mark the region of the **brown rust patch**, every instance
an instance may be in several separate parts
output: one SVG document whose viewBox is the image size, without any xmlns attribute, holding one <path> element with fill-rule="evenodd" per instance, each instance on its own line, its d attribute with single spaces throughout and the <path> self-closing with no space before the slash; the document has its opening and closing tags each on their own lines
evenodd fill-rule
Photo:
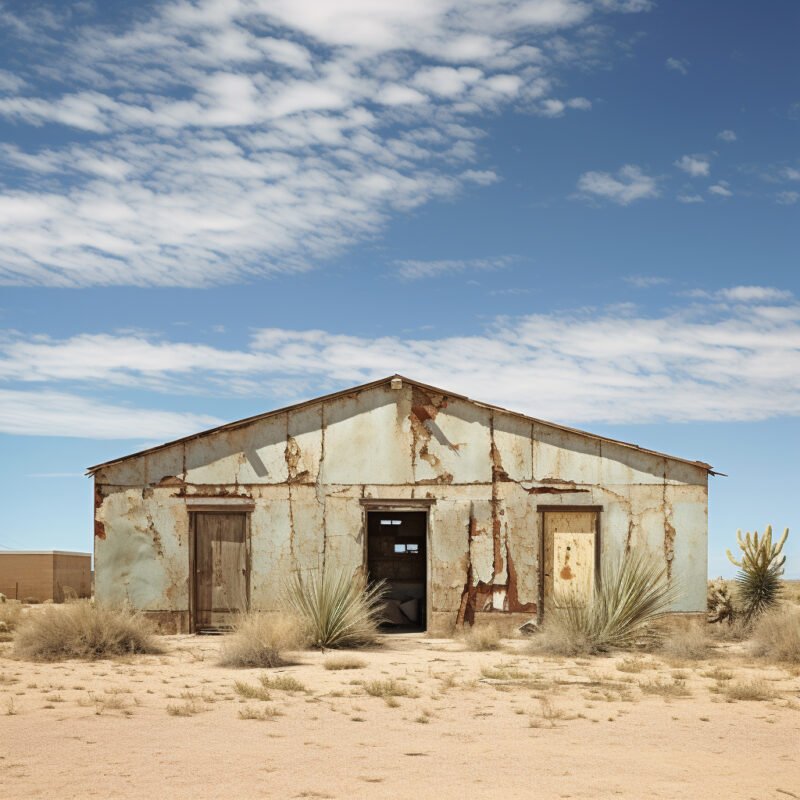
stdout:
<svg viewBox="0 0 800 800">
<path fill-rule="evenodd" d="M 666 564 L 667 574 L 668 579 L 671 579 L 672 571 L 672 564 L 674 557 L 674 548 L 676 533 L 675 529 L 665 516 L 664 547 L 664 556 Z"/>
<path fill-rule="evenodd" d="M 104 523 L 97 518 L 103 503 L 104 497 L 100 485 L 95 481 L 94 494 L 94 507 L 95 511 L 94 532 L 95 537 L 99 539 L 106 539 L 106 533 Z"/>
<path fill-rule="evenodd" d="M 285 459 L 287 466 L 289 483 L 297 483 L 309 480 L 310 475 L 308 470 L 300 470 L 302 453 L 301 449 L 294 436 L 287 435 L 287 442 L 284 453 Z"/>
<path fill-rule="evenodd" d="M 508 576 L 508 582 L 506 600 L 508 611 L 513 612 L 537 613 L 537 605 L 535 602 L 523 603 L 519 601 L 518 586 L 518 577 L 515 565 L 510 553 L 507 554 Z"/>
<path fill-rule="evenodd" d="M 560 488 L 549 486 L 540 486 L 527 488 L 523 487 L 526 492 L 531 495 L 544 494 L 564 494 L 587 493 L 591 490 L 587 489 L 565 488 Z"/>
<path fill-rule="evenodd" d="M 181 487 L 186 485 L 184 480 L 177 476 L 163 476 L 158 482 L 155 486 L 162 487 Z"/>
</svg>

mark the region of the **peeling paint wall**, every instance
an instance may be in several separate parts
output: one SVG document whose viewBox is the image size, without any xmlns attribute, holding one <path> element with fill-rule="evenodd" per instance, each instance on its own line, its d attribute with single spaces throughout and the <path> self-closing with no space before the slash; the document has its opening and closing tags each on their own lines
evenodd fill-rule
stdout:
<svg viewBox="0 0 800 800">
<path fill-rule="evenodd" d="M 365 567 L 364 498 L 430 499 L 428 620 L 473 622 L 477 615 L 507 612 L 534 614 L 540 601 L 540 509 L 543 505 L 601 506 L 601 558 L 641 544 L 666 561 L 670 574 L 682 584 L 684 593 L 674 610 L 701 611 L 705 605 L 707 534 L 707 471 L 703 468 L 575 433 L 404 383 L 399 390 L 386 384 L 282 412 L 233 429 L 185 441 L 102 468 L 96 474 L 95 552 L 97 597 L 104 601 L 127 599 L 137 607 L 172 618 L 181 629 L 188 624 L 190 584 L 190 501 L 205 498 L 251 501 L 251 606 L 266 610 L 274 609 L 285 577 L 293 571 L 337 566 L 355 572 Z"/>
</svg>

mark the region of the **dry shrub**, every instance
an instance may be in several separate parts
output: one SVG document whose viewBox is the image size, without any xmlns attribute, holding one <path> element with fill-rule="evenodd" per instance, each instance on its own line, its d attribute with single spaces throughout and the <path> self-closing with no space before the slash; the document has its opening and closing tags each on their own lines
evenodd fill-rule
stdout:
<svg viewBox="0 0 800 800">
<path fill-rule="evenodd" d="M 711 638 L 720 642 L 740 642 L 746 640 L 751 634 L 753 625 L 742 616 L 734 618 L 732 622 L 716 624 L 709 626 L 709 634 Z"/>
<path fill-rule="evenodd" d="M 653 624 L 666 612 L 679 595 L 679 587 L 668 579 L 666 568 L 658 563 L 647 551 L 635 550 L 603 563 L 600 580 L 595 583 L 593 595 L 588 602 L 568 595 L 556 598 L 557 605 L 550 613 L 541 630 L 531 642 L 531 651 L 570 656 L 603 652 L 613 647 L 628 648 L 657 640 L 659 635 Z"/>
<path fill-rule="evenodd" d="M 708 638 L 707 626 L 703 623 L 693 623 L 674 630 L 666 636 L 661 645 L 661 651 L 663 655 L 675 660 L 702 660 L 710 657 L 712 645 Z"/>
<path fill-rule="evenodd" d="M 223 666 L 247 668 L 271 668 L 289 664 L 285 656 L 286 651 L 300 650 L 308 646 L 309 639 L 306 627 L 296 616 L 285 614 L 267 614 L 256 612 L 248 612 L 240 615 L 234 624 L 233 634 L 228 635 L 222 645 L 220 662 Z"/>
<path fill-rule="evenodd" d="M 763 615 L 757 622 L 753 630 L 752 653 L 757 656 L 775 661 L 795 663 L 800 663 L 800 608 L 787 605 Z"/>
<path fill-rule="evenodd" d="M 366 661 L 356 656 L 348 654 L 338 654 L 327 658 L 324 662 L 324 668 L 331 671 L 342 670 L 359 669 L 366 666 Z"/>
<path fill-rule="evenodd" d="M 476 651 L 490 651 L 499 649 L 501 645 L 501 633 L 497 625 L 493 624 L 488 624 L 477 626 L 472 626 L 463 634 L 463 641 L 467 650 Z"/>
<path fill-rule="evenodd" d="M 748 701 L 765 701 L 774 699 L 777 695 L 777 691 L 763 680 L 759 679 L 754 680 L 734 682 L 724 684 L 721 688 L 721 692 L 728 702 L 733 702 L 741 700 Z"/>
<path fill-rule="evenodd" d="M 132 654 L 153 654 L 163 652 L 154 637 L 155 627 L 142 614 L 124 606 L 95 605 L 90 601 L 82 600 L 59 607 L 45 607 L 40 612 L 29 616 L 18 628 L 15 643 L 15 654 L 21 658 L 39 661 L 56 661 L 70 658 L 93 660 Z"/>
<path fill-rule="evenodd" d="M 0 604 L 0 641 L 5 641 L 11 638 L 11 634 L 18 625 L 20 620 L 22 607 L 20 603 L 16 601 L 6 600 Z"/>
<path fill-rule="evenodd" d="M 368 695 L 382 698 L 403 696 L 401 697 L 413 696 L 411 689 L 405 684 L 394 679 L 390 679 L 384 681 L 376 680 L 368 682 L 364 684 L 364 689 Z"/>
<path fill-rule="evenodd" d="M 381 582 L 367 586 L 364 576 L 353 576 L 351 572 L 345 570 L 335 571 L 324 569 L 313 572 L 306 576 L 295 574 L 288 583 L 285 594 L 285 602 L 292 611 L 303 620 L 311 638 L 312 646 L 322 648 L 355 647 L 373 644 L 377 638 L 382 615 L 383 599 L 386 589 L 385 583 Z"/>
</svg>

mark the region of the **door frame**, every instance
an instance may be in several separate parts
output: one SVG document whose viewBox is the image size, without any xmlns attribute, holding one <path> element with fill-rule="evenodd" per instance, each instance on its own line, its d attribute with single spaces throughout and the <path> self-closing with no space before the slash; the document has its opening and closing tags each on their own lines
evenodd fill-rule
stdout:
<svg viewBox="0 0 800 800">
<path fill-rule="evenodd" d="M 368 568 L 368 512 L 389 513 L 398 512 L 414 512 L 425 513 L 425 616 L 423 633 L 430 629 L 431 613 L 430 595 L 431 579 L 431 507 L 436 504 L 436 500 L 432 498 L 387 499 L 377 498 L 362 498 L 360 502 L 362 507 L 362 527 L 363 535 L 362 568 L 366 576 Z"/>
<path fill-rule="evenodd" d="M 540 534 L 538 552 L 539 569 L 537 615 L 537 624 L 541 625 L 544 619 L 545 560 L 545 515 L 549 512 L 595 512 L 595 518 L 594 581 L 599 582 L 601 573 L 600 567 L 601 551 L 601 516 L 604 509 L 602 505 L 568 505 L 546 504 L 537 506 L 537 520 Z"/>
<path fill-rule="evenodd" d="M 194 635 L 197 631 L 197 603 L 196 548 L 197 541 L 196 532 L 196 520 L 198 514 L 241 514 L 245 516 L 245 586 L 246 610 L 250 610 L 251 568 L 251 515 L 255 504 L 204 505 L 189 505 L 187 509 L 189 514 L 189 545 L 188 549 L 189 563 L 188 597 L 189 603 L 189 633 Z"/>
</svg>

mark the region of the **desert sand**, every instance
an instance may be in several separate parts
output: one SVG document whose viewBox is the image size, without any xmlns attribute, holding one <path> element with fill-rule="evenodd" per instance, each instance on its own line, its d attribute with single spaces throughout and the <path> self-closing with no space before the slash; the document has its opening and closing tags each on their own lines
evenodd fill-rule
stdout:
<svg viewBox="0 0 800 800">
<path fill-rule="evenodd" d="M 753 662 L 734 644 L 718 645 L 713 660 L 678 662 L 651 655 L 569 659 L 527 655 L 525 640 L 505 640 L 500 651 L 470 652 L 458 640 L 386 635 L 379 647 L 353 654 L 366 664 L 358 669 L 327 670 L 323 665 L 332 653 L 298 652 L 295 664 L 270 671 L 223 668 L 216 664 L 222 637 L 161 636 L 166 654 L 108 661 L 37 664 L 13 660 L 10 644 L 0 645 L 0 798 L 463 798 L 470 795 L 509 798 L 800 798 L 800 669 Z M 270 678 L 293 676 L 303 690 L 269 689 L 269 701 L 240 696 L 266 672 Z M 768 700 L 735 700 L 729 686 L 750 686 L 755 678 Z M 384 697 L 387 683 L 405 696 Z"/>
</svg>

